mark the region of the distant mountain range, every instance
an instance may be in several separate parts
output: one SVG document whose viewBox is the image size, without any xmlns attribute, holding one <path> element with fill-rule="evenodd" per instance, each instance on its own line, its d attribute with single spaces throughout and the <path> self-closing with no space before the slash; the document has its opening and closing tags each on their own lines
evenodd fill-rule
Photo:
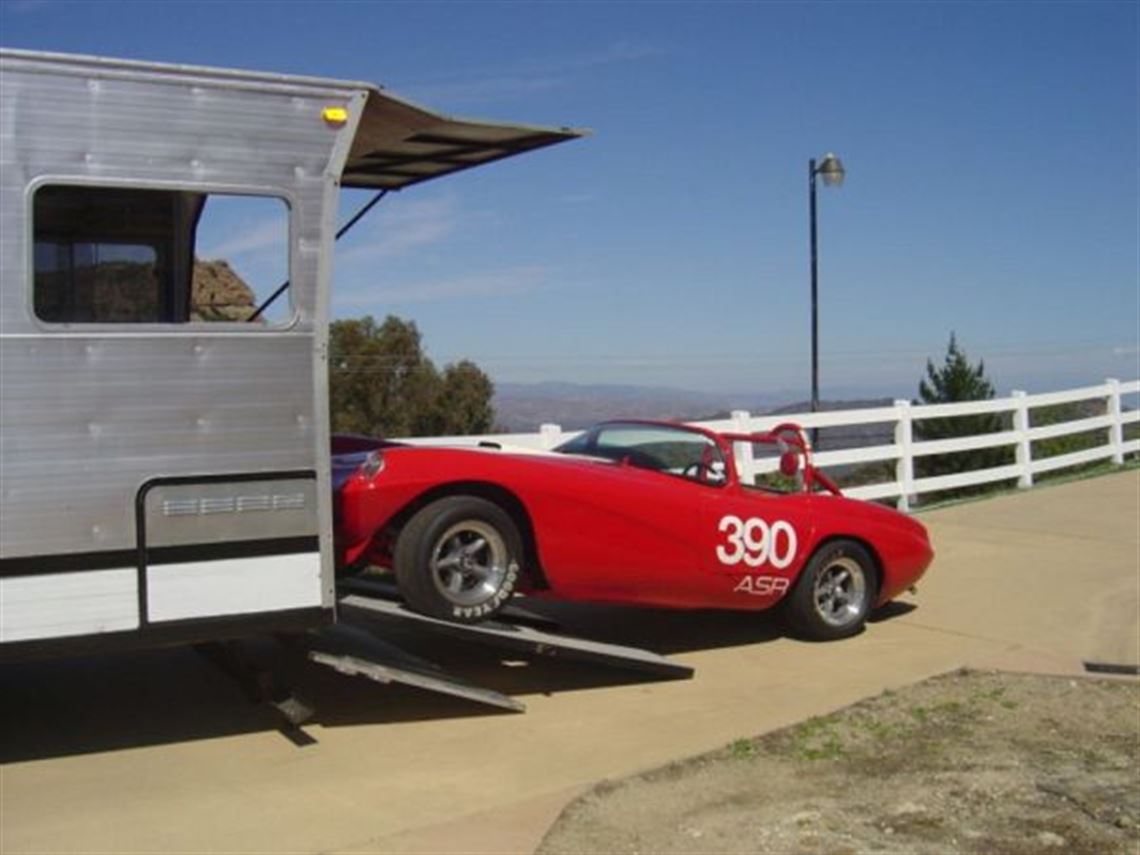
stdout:
<svg viewBox="0 0 1140 855">
<path fill-rule="evenodd" d="M 743 409 L 755 414 L 805 412 L 811 408 L 808 401 L 788 403 L 795 393 L 752 394 L 714 393 L 665 387 L 557 382 L 534 383 L 497 383 L 493 402 L 498 424 L 509 432 L 533 432 L 543 423 L 559 424 L 566 430 L 579 429 L 602 420 L 616 418 L 669 419 L 691 421 L 726 418 L 732 410 Z M 850 409 L 885 405 L 891 402 L 886 399 L 821 402 L 821 409 Z"/>
<path fill-rule="evenodd" d="M 564 429 L 578 429 L 605 419 L 624 417 L 635 418 L 696 420 L 709 418 L 732 409 L 759 410 L 779 402 L 759 396 L 738 396 L 664 387 L 598 384 L 591 385 L 562 382 L 529 383 L 497 383 L 493 403 L 498 423 L 510 431 L 525 432 L 537 430 L 542 423 L 560 424 Z"/>
</svg>

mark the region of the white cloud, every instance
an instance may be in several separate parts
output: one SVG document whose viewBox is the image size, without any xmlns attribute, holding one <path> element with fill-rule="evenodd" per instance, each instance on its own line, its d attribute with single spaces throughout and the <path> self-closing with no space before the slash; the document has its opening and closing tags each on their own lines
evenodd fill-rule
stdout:
<svg viewBox="0 0 1140 855">
<path fill-rule="evenodd" d="M 616 64 L 635 62 L 663 55 L 664 51 L 650 45 L 624 41 L 619 41 L 590 52 L 556 58 L 542 63 L 508 69 L 490 69 L 482 71 L 465 71 L 460 79 L 444 78 L 418 83 L 414 82 L 398 87 L 418 99 L 451 103 L 486 102 L 507 99 L 566 86 L 575 72 Z"/>
<path fill-rule="evenodd" d="M 602 66 L 617 63 L 636 61 L 661 56 L 665 53 L 662 49 L 647 44 L 624 41 L 618 41 L 594 53 L 582 55 L 571 59 L 567 64 L 571 67 L 587 67 Z"/>
<path fill-rule="evenodd" d="M 408 86 L 408 91 L 414 98 L 427 102 L 460 103 L 498 101 L 551 90 L 563 85 L 564 81 L 556 76 L 501 75 L 472 80 Z"/>
<path fill-rule="evenodd" d="M 595 202 L 600 199 L 600 194 L 593 192 L 579 192 L 562 195 L 559 200 L 562 204 L 571 205 L 581 205 Z"/>
<path fill-rule="evenodd" d="M 336 311 L 356 311 L 372 309 L 379 305 L 417 303 L 476 298 L 498 298 L 524 295 L 541 289 L 548 277 L 548 270 L 538 266 L 527 266 L 491 272 L 458 276 L 451 278 L 393 286 L 379 286 L 373 289 L 357 285 L 346 295 L 333 297 Z"/>
<path fill-rule="evenodd" d="M 369 264 L 406 255 L 418 249 L 436 244 L 448 238 L 455 230 L 459 221 L 457 206 L 450 197 L 402 202 L 377 214 L 362 232 L 359 228 L 353 235 L 353 246 L 340 252 L 337 258 L 337 270 L 350 269 L 357 265 Z"/>
<path fill-rule="evenodd" d="M 198 257 L 212 259 L 232 259 L 238 256 L 270 250 L 284 254 L 284 248 L 288 239 L 287 222 L 285 215 L 267 218 L 251 227 L 238 226 L 236 234 L 217 243 L 205 243 L 198 251 Z M 217 240 L 218 235 L 212 239 Z"/>
<path fill-rule="evenodd" d="M 50 0 L 7 0 L 3 4 L 4 11 L 18 14 L 33 13 L 51 6 Z"/>
</svg>

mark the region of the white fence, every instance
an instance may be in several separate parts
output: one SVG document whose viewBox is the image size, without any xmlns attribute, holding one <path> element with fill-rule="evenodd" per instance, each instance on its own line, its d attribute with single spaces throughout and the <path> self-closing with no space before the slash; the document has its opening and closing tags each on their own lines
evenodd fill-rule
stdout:
<svg viewBox="0 0 1140 855">
<path fill-rule="evenodd" d="M 907 400 L 896 400 L 892 406 L 811 413 L 753 416 L 745 411 L 733 411 L 731 419 L 692 423 L 719 432 L 763 432 L 783 422 L 795 422 L 808 429 L 874 425 L 885 425 L 894 438 L 891 443 L 818 452 L 814 458 L 818 467 L 845 466 L 894 461 L 894 480 L 844 489 L 845 495 L 866 500 L 896 498 L 899 510 L 908 510 L 915 496 L 925 493 L 1015 479 L 1021 488 L 1031 487 L 1037 474 L 1108 459 L 1120 465 L 1127 454 L 1140 453 L 1140 439 L 1124 440 L 1124 426 L 1140 422 L 1140 409 L 1124 409 L 1121 397 L 1140 394 L 1140 381 L 1122 382 L 1111 378 L 1101 385 L 1033 395 L 1014 390 L 1007 398 L 934 405 L 913 405 Z M 1015 463 L 933 477 L 915 478 L 915 458 L 996 447 L 1013 447 Z M 1011 413 L 1009 430 L 930 441 L 914 440 L 913 422 L 928 419 Z M 544 424 L 538 433 L 412 439 L 416 444 L 449 445 L 491 442 L 537 449 L 550 449 L 574 436 L 578 431 L 563 432 L 559 425 Z M 1040 408 L 1089 401 L 1103 401 L 1105 414 L 1031 428 L 1030 411 Z M 1075 452 L 1034 459 L 1033 442 L 1104 429 L 1107 443 Z M 742 478 L 750 480 L 761 474 L 777 471 L 778 462 L 775 457 L 754 458 L 752 444 L 736 443 L 735 459 Z"/>
</svg>

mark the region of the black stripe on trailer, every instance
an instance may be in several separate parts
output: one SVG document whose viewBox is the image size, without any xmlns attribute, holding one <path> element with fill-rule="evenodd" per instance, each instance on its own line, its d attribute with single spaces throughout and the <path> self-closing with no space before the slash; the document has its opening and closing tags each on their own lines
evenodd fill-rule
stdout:
<svg viewBox="0 0 1140 855">
<path fill-rule="evenodd" d="M 23 556 L 0 559 L 0 578 L 8 578 L 115 569 L 123 569 L 137 566 L 137 549 Z"/>
<path fill-rule="evenodd" d="M 11 662 L 59 656 L 97 654 L 161 646 L 236 639 L 268 634 L 299 634 L 315 628 L 332 625 L 335 621 L 335 610 L 315 607 L 280 611 L 231 615 L 153 623 L 139 630 L 131 630 L 0 643 L 0 662 Z"/>
<path fill-rule="evenodd" d="M 152 565 L 306 553 L 319 551 L 319 539 L 316 535 L 299 537 L 217 542 L 153 548 L 147 551 L 148 564 Z M 51 555 L 24 556 L 0 560 L 0 578 L 9 578 L 137 567 L 138 549 Z"/>
</svg>

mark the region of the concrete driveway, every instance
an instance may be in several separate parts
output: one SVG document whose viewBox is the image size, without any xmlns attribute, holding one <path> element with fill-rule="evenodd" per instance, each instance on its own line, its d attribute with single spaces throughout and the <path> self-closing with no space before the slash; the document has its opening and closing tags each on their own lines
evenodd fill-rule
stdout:
<svg viewBox="0 0 1140 855">
<path fill-rule="evenodd" d="M 439 645 L 428 652 L 466 677 L 524 699 L 527 714 L 491 713 L 463 701 L 306 671 L 300 688 L 320 703 L 317 723 L 306 728 L 319 743 L 299 749 L 280 735 L 266 712 L 247 703 L 234 684 L 190 651 L 177 650 L 0 667 L 2 743 L 0 777 L 0 848 L 1 852 L 529 852 L 569 798 L 601 779 L 620 777 L 852 703 L 860 698 L 964 665 L 1080 674 L 1082 660 L 1140 664 L 1140 470 L 945 508 L 923 515 L 939 556 L 917 594 L 854 640 L 814 645 L 783 638 L 777 621 L 761 616 L 607 609 L 557 609 L 568 624 L 601 638 L 638 644 L 664 652 L 698 669 L 693 681 L 647 683 L 620 672 L 556 661 L 510 662 L 487 651 Z"/>
</svg>

